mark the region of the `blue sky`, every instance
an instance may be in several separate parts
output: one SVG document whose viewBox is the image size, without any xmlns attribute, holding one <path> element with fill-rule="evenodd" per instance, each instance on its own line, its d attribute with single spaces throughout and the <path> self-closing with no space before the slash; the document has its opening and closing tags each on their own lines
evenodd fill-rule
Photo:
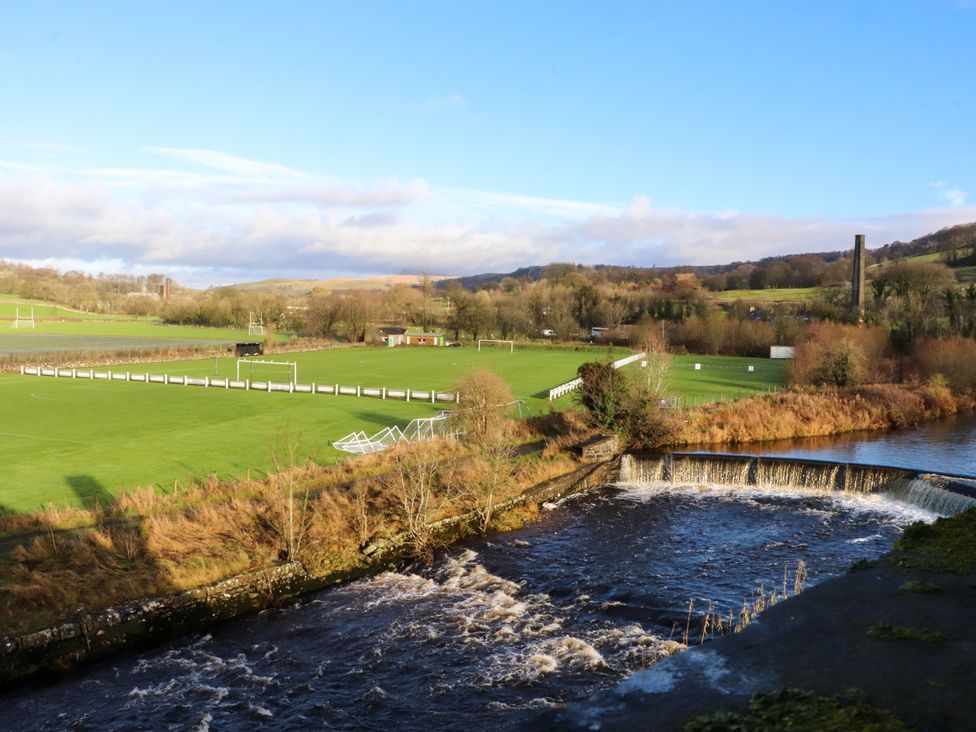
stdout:
<svg viewBox="0 0 976 732">
<path fill-rule="evenodd" d="M 190 284 L 205 285 L 275 276 L 317 276 L 425 270 L 446 273 L 498 271 L 555 260 L 632 264 L 716 263 L 786 252 L 844 248 L 859 230 L 876 246 L 976 218 L 976 2 L 924 0 L 916 2 L 419 3 L 0 3 L 0 257 L 96 270 L 165 271 Z"/>
</svg>

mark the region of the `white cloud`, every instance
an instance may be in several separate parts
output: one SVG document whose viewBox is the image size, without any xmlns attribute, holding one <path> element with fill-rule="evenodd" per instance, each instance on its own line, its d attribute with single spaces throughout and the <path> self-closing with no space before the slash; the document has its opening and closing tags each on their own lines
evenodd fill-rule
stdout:
<svg viewBox="0 0 976 732">
<path fill-rule="evenodd" d="M 869 246 L 876 247 L 896 239 L 907 240 L 949 225 L 976 220 L 976 206 L 957 206 L 862 219 L 788 218 L 733 211 L 702 212 L 656 207 L 644 195 L 616 204 L 432 187 L 424 181 L 381 180 L 366 184 L 340 181 L 282 166 L 204 151 L 198 154 L 168 156 L 176 163 L 208 161 L 215 172 L 191 172 L 178 167 L 153 169 L 44 167 L 0 162 L 0 258 L 34 261 L 82 263 L 88 271 L 168 272 L 184 283 L 199 286 L 275 276 L 309 276 L 425 270 L 449 275 L 503 270 L 560 260 L 631 265 L 714 264 L 784 253 L 849 249 L 855 232 L 867 234 Z"/>
<path fill-rule="evenodd" d="M 179 160 L 253 179 L 308 178 L 308 174 L 281 164 L 256 161 L 213 150 L 192 148 L 149 147 L 146 151 Z"/>
<path fill-rule="evenodd" d="M 930 184 L 943 199 L 952 207 L 959 207 L 964 206 L 968 198 L 968 194 L 960 189 L 951 186 L 940 180 Z"/>
</svg>

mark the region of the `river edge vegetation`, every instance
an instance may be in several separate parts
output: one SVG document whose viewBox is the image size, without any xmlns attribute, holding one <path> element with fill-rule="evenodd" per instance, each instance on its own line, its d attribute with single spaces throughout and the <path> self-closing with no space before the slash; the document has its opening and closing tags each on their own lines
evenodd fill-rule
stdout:
<svg viewBox="0 0 976 732">
<path fill-rule="evenodd" d="M 403 446 L 324 467 L 301 458 L 301 436 L 283 434 L 271 448 L 277 469 L 266 478 L 222 481 L 213 476 L 171 493 L 142 487 L 84 509 L 50 505 L 38 512 L 0 514 L 0 635 L 23 633 L 51 624 L 67 613 L 97 610 L 131 600 L 177 592 L 288 561 L 300 561 L 313 576 L 368 566 L 371 556 L 394 540 L 406 542 L 413 556 L 428 559 L 438 544 L 432 527 L 440 520 L 463 514 L 473 515 L 472 530 L 482 532 L 518 527 L 538 515 L 538 506 L 527 504 L 499 515 L 495 508 L 541 482 L 572 472 L 579 464 L 569 449 L 588 437 L 619 426 L 631 447 L 729 442 L 838 433 L 851 430 L 902 427 L 974 406 L 971 396 L 955 395 L 943 382 L 914 386 L 874 385 L 795 390 L 681 411 L 682 419 L 653 403 L 646 369 L 635 379 L 595 361 L 580 368 L 584 383 L 579 399 L 585 411 L 566 411 L 526 420 L 512 420 L 494 406 L 511 401 L 509 386 L 489 371 L 476 372 L 456 386 L 465 395 L 455 417 L 456 430 L 465 432 L 465 442 L 449 439 Z M 601 381 L 603 404 L 592 404 L 593 373 L 613 380 L 613 389 Z M 627 395 L 636 390 L 639 400 L 627 402 Z"/>
<path fill-rule="evenodd" d="M 418 287 L 381 293 L 311 293 L 307 303 L 294 311 L 280 299 L 261 302 L 226 289 L 183 297 L 158 314 L 167 322 L 239 327 L 254 309 L 272 314 L 271 329 L 292 328 L 310 337 L 367 341 L 372 323 L 405 319 L 470 337 L 579 332 L 583 328 L 625 326 L 608 335 L 649 352 L 648 365 L 635 380 L 599 362 L 581 366 L 583 414 L 559 413 L 499 428 L 492 440 L 432 443 L 325 467 L 295 460 L 296 442 L 285 435 L 274 449 L 279 470 L 262 480 L 202 480 L 170 494 L 140 488 L 84 510 L 51 506 L 35 514 L 4 514 L 0 519 L 0 633 L 20 632 L 52 622 L 65 613 L 200 586 L 226 577 L 288 561 L 300 561 L 315 573 L 360 565 L 391 537 L 406 534 L 416 555 L 428 557 L 433 547 L 430 524 L 448 516 L 475 511 L 479 530 L 500 528 L 492 508 L 541 480 L 570 472 L 576 464 L 564 448 L 597 431 L 618 431 L 632 448 L 651 449 L 682 444 L 740 442 L 907 426 L 972 407 L 976 378 L 976 290 L 961 289 L 942 262 L 878 263 L 866 325 L 853 326 L 843 287 L 824 290 L 800 306 L 788 302 L 779 309 L 717 308 L 695 272 L 632 272 L 552 264 L 538 280 L 505 282 L 471 292 L 458 285 L 439 292 L 423 277 Z M 797 347 L 789 372 L 793 391 L 686 410 L 663 409 L 667 394 L 666 368 L 671 353 L 762 354 L 773 344 Z M 10 290 L 35 277 L 21 267 L 8 279 Z M 515 525 L 533 517 L 530 505 L 503 518 Z M 149 298 L 126 300 L 129 310 L 155 306 Z M 849 263 L 830 268 L 833 279 Z"/>
</svg>

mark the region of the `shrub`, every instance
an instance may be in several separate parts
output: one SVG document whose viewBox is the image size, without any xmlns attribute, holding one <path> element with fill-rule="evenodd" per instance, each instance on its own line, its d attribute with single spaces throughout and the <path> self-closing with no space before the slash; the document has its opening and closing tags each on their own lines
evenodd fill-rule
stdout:
<svg viewBox="0 0 976 732">
<path fill-rule="evenodd" d="M 940 375 L 952 390 L 961 393 L 976 389 L 976 341 L 966 338 L 954 337 L 946 339 L 931 339 L 920 342 L 916 347 L 913 360 L 923 376 L 931 378 Z"/>
</svg>

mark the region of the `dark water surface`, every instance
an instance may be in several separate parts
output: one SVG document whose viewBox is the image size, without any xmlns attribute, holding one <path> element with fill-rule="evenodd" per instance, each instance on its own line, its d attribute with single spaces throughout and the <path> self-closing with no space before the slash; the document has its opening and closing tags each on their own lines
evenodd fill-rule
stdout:
<svg viewBox="0 0 976 732">
<path fill-rule="evenodd" d="M 391 573 L 311 596 L 280 611 L 267 611 L 145 652 L 117 657 L 55 684 L 21 689 L 0 697 L 0 727 L 19 730 L 185 730 L 320 729 L 411 730 L 516 728 L 534 718 L 542 707 L 585 696 L 613 684 L 671 650 L 684 633 L 690 598 L 701 611 L 711 601 L 721 610 L 738 610 L 760 585 L 780 588 L 802 558 L 808 565 L 811 583 L 841 572 L 854 560 L 884 553 L 905 522 L 930 516 L 919 510 L 881 497 L 676 486 L 607 487 L 552 507 L 540 522 L 524 529 L 451 548 L 430 567 Z"/>
<path fill-rule="evenodd" d="M 774 455 L 882 465 L 937 472 L 943 472 L 976 477 L 976 418 L 969 414 L 920 425 L 913 429 L 882 433 L 862 432 L 839 436 L 767 442 L 717 448 L 721 452 Z"/>
</svg>

